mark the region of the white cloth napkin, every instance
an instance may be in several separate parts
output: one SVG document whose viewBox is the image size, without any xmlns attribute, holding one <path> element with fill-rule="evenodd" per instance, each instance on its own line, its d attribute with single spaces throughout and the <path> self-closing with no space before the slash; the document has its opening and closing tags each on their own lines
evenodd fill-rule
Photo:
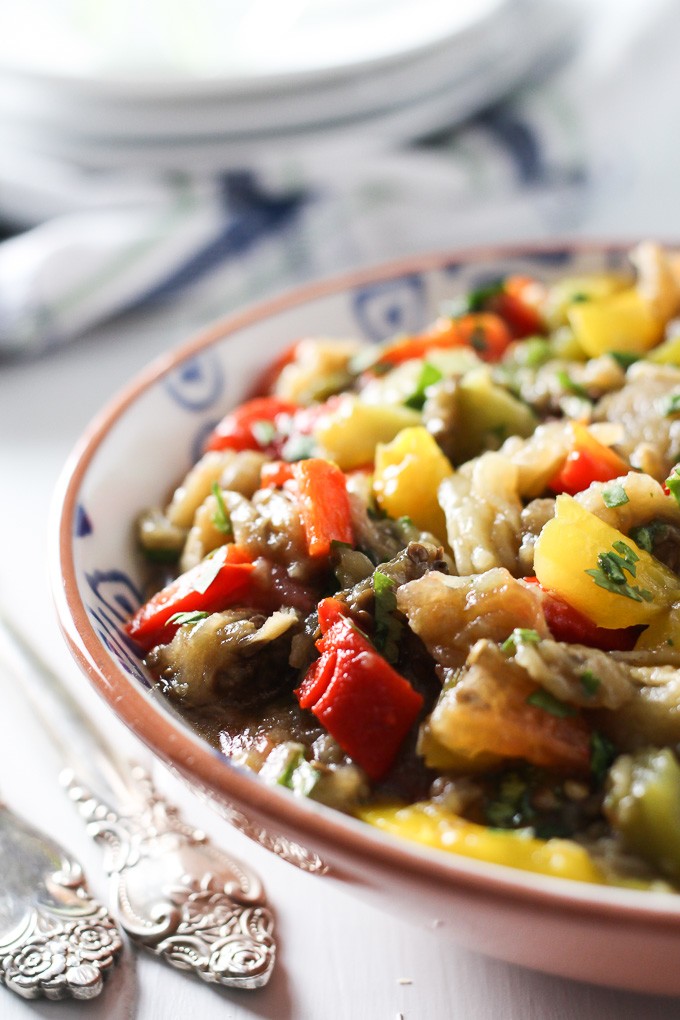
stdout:
<svg viewBox="0 0 680 1020">
<path fill-rule="evenodd" d="M 680 99 L 676 45 L 680 30 L 680 8 L 671 0 L 572 0 L 585 5 L 586 27 L 580 47 L 565 66 L 520 90 L 464 126 L 423 143 L 391 151 L 364 153 L 361 145 L 305 156 L 280 152 L 242 172 L 208 175 L 86 171 L 76 166 L 15 153 L 7 163 L 1 205 L 28 214 L 21 184 L 39 172 L 50 184 L 41 190 L 43 209 L 33 205 L 29 214 L 38 225 L 0 243 L 0 353 L 32 353 L 67 341 L 109 317 L 152 301 L 178 301 L 201 294 L 207 314 L 219 314 L 268 292 L 330 272 L 431 248 L 449 248 L 472 243 L 591 233 L 622 237 L 680 234 L 675 220 L 680 147 L 677 125 Z"/>
</svg>

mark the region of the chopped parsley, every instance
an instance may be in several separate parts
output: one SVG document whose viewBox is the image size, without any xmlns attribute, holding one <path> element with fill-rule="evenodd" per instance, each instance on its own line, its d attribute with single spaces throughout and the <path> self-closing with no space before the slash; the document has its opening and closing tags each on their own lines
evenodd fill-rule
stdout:
<svg viewBox="0 0 680 1020">
<path fill-rule="evenodd" d="M 540 642 L 541 638 L 537 631 L 529 628 L 515 628 L 507 639 L 501 645 L 501 651 L 508 655 L 514 655 L 518 644 L 536 644 Z"/>
<path fill-rule="evenodd" d="M 447 302 L 442 306 L 441 311 L 443 315 L 454 319 L 466 314 L 487 310 L 489 300 L 501 295 L 504 291 L 504 279 L 494 279 L 477 287 L 463 296 Z"/>
<path fill-rule="evenodd" d="M 228 537 L 233 537 L 233 528 L 230 516 L 225 503 L 221 489 L 218 483 L 214 482 L 212 486 L 212 493 L 215 498 L 217 506 L 212 518 L 212 522 L 216 529 Z"/>
<path fill-rule="evenodd" d="M 215 556 L 216 550 L 208 554 L 201 563 L 200 570 L 194 579 L 193 586 L 194 590 L 201 594 L 205 593 L 222 569 L 223 563 L 220 559 Z"/>
<path fill-rule="evenodd" d="M 675 393 L 668 398 L 665 410 L 665 416 L 669 417 L 680 413 L 680 393 Z"/>
<path fill-rule="evenodd" d="M 186 612 L 178 612 L 174 614 L 168 619 L 167 623 L 179 626 L 188 625 L 193 625 L 208 617 L 210 614 L 204 611 L 188 611 Z"/>
<path fill-rule="evenodd" d="M 272 422 L 268 420 L 257 420 L 251 424 L 251 431 L 254 438 L 261 447 L 266 447 L 272 442 L 276 435 L 276 428 Z"/>
<path fill-rule="evenodd" d="M 287 764 L 277 779 L 278 784 L 284 786 L 300 796 L 309 796 L 320 779 L 320 772 L 313 764 L 304 757 L 304 753 L 301 749 Z"/>
<path fill-rule="evenodd" d="M 624 371 L 629 367 L 640 359 L 639 355 L 627 352 L 619 351 L 609 352 L 609 356 L 615 360 Z"/>
<path fill-rule="evenodd" d="M 667 524 L 661 521 L 653 521 L 645 525 L 641 525 L 631 529 L 629 536 L 640 548 L 652 554 L 657 541 L 665 538 L 668 532 L 668 528 Z"/>
<path fill-rule="evenodd" d="M 393 614 L 396 607 L 396 599 L 395 584 L 391 578 L 380 570 L 375 570 L 373 574 L 374 604 L 374 615 L 375 625 L 373 642 L 376 648 L 389 662 L 394 663 L 398 657 L 398 651 L 399 639 L 402 627 L 400 622 Z"/>
<path fill-rule="evenodd" d="M 562 389 L 583 399 L 590 400 L 590 397 L 586 388 L 574 381 L 564 369 L 560 369 L 555 375 Z"/>
<path fill-rule="evenodd" d="M 519 826 L 525 826 L 533 821 L 536 813 L 531 804 L 529 784 L 526 779 L 514 772 L 509 772 L 501 778 L 495 796 L 485 805 L 484 812 L 486 823 L 493 827 L 502 829 L 515 828 Z"/>
<path fill-rule="evenodd" d="M 552 350 L 548 341 L 542 337 L 531 337 L 523 342 L 519 347 L 516 356 L 519 363 L 530 369 L 537 369 L 548 361 L 552 356 Z"/>
<path fill-rule="evenodd" d="M 558 699 L 545 689 L 541 688 L 528 695 L 526 699 L 526 703 L 542 710 L 558 718 L 564 718 L 572 716 L 576 714 L 576 710 L 571 706 Z"/>
<path fill-rule="evenodd" d="M 586 670 L 580 675 L 579 679 L 583 688 L 587 695 L 592 696 L 596 693 L 601 685 L 602 680 L 590 670 Z"/>
<path fill-rule="evenodd" d="M 489 345 L 486 335 L 486 331 L 483 325 L 476 325 L 471 334 L 469 340 L 469 344 L 477 353 L 482 354 L 488 351 Z"/>
<path fill-rule="evenodd" d="M 416 383 L 416 388 L 412 394 L 404 401 L 405 406 L 418 411 L 422 410 L 426 399 L 426 392 L 429 387 L 440 381 L 443 377 L 442 373 L 437 367 L 426 361 L 422 366 L 419 377 Z"/>
<path fill-rule="evenodd" d="M 609 739 L 594 730 L 591 737 L 590 746 L 591 751 L 590 766 L 591 773 L 598 783 L 602 782 L 606 774 L 616 755 L 616 749 Z"/>
<path fill-rule="evenodd" d="M 680 506 L 680 469 L 676 464 L 670 476 L 666 479 L 665 484 L 671 494 Z"/>
<path fill-rule="evenodd" d="M 629 498 L 622 483 L 618 480 L 614 480 L 604 487 L 602 491 L 602 496 L 604 504 L 609 508 L 613 508 L 624 505 L 629 502 Z"/>
<path fill-rule="evenodd" d="M 293 462 L 307 459 L 313 456 L 316 448 L 314 437 L 310 435 L 292 435 L 286 442 L 282 450 L 282 455 L 283 459 L 289 462 Z"/>
<path fill-rule="evenodd" d="M 637 569 L 635 565 L 640 558 L 626 542 L 618 541 L 613 544 L 614 551 L 598 554 L 598 568 L 585 570 L 586 574 L 592 577 L 596 585 L 606 590 L 638 602 L 644 601 L 649 602 L 653 601 L 653 594 L 648 590 L 629 583 L 626 573 L 635 578 Z"/>
</svg>

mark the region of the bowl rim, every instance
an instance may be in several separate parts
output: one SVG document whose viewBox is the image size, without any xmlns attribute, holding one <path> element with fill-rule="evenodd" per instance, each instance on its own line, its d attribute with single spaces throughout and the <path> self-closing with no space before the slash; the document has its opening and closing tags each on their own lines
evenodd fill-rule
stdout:
<svg viewBox="0 0 680 1020">
<path fill-rule="evenodd" d="M 624 918 L 680 931 L 680 899 L 676 894 L 598 885 L 541 875 L 440 851 L 389 836 L 340 812 L 297 798 L 263 783 L 258 777 L 234 765 L 184 725 L 173 725 L 168 714 L 155 707 L 147 692 L 124 675 L 103 651 L 78 590 L 72 542 L 73 525 L 81 483 L 105 436 L 138 397 L 183 362 L 250 325 L 314 300 L 372 283 L 460 264 L 487 262 L 569 251 L 576 254 L 625 253 L 635 245 L 622 239 L 594 240 L 553 239 L 540 241 L 446 249 L 345 272 L 286 291 L 221 318 L 153 360 L 114 395 L 86 427 L 64 465 L 54 493 L 51 512 L 49 573 L 59 627 L 74 659 L 110 708 L 159 759 L 181 773 L 190 753 L 192 775 L 212 793 L 227 797 L 238 806 L 249 805 L 273 829 L 278 826 L 298 840 L 308 837 L 315 843 L 332 843 L 350 856 L 369 857 L 372 863 L 438 886 L 442 884 L 535 908 L 546 906 L 590 918 Z"/>
</svg>

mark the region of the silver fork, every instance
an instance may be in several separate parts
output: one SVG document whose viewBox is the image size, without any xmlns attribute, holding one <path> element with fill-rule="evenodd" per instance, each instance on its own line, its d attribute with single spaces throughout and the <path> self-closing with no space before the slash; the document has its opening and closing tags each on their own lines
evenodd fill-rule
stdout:
<svg viewBox="0 0 680 1020">
<path fill-rule="evenodd" d="M 253 871 L 212 844 L 203 832 L 185 823 L 177 810 L 158 793 L 147 770 L 121 756 L 78 703 L 56 672 L 42 659 L 7 614 L 0 609 L 0 663 L 21 679 L 38 718 L 66 765 L 60 779 L 87 824 L 87 832 L 104 847 L 104 867 L 109 877 L 111 910 L 132 941 L 150 950 L 174 967 L 192 972 L 204 981 L 232 988 L 255 989 L 267 984 L 273 970 L 276 953 L 273 916 L 267 906 L 262 884 Z"/>
</svg>

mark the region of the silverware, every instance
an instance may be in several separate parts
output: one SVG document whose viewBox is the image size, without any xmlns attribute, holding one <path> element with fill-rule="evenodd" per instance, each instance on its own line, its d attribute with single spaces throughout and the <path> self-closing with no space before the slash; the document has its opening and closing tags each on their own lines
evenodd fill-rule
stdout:
<svg viewBox="0 0 680 1020">
<path fill-rule="evenodd" d="M 205 834 L 182 821 L 179 812 L 158 793 L 147 771 L 119 755 L 69 692 L 63 681 L 38 654 L 6 614 L 0 610 L 0 628 L 5 639 L 0 645 L 0 661 L 20 675 L 35 711 L 66 764 L 61 780 L 86 823 L 89 834 L 104 847 L 104 866 L 109 876 L 111 906 L 125 932 L 134 942 L 154 952 L 172 966 L 190 971 L 205 981 L 232 988 L 252 989 L 264 986 L 271 976 L 276 954 L 273 917 L 266 904 L 263 888 L 255 873 L 210 843 Z"/>
<path fill-rule="evenodd" d="M 116 924 L 103 906 L 89 895 L 80 865 L 55 842 L 26 823 L 5 805 L 0 803 L 0 860 L 3 866 L 0 881 L 0 982 L 24 998 L 61 999 L 70 996 L 76 999 L 89 999 L 98 995 L 122 948 L 122 939 Z"/>
</svg>

